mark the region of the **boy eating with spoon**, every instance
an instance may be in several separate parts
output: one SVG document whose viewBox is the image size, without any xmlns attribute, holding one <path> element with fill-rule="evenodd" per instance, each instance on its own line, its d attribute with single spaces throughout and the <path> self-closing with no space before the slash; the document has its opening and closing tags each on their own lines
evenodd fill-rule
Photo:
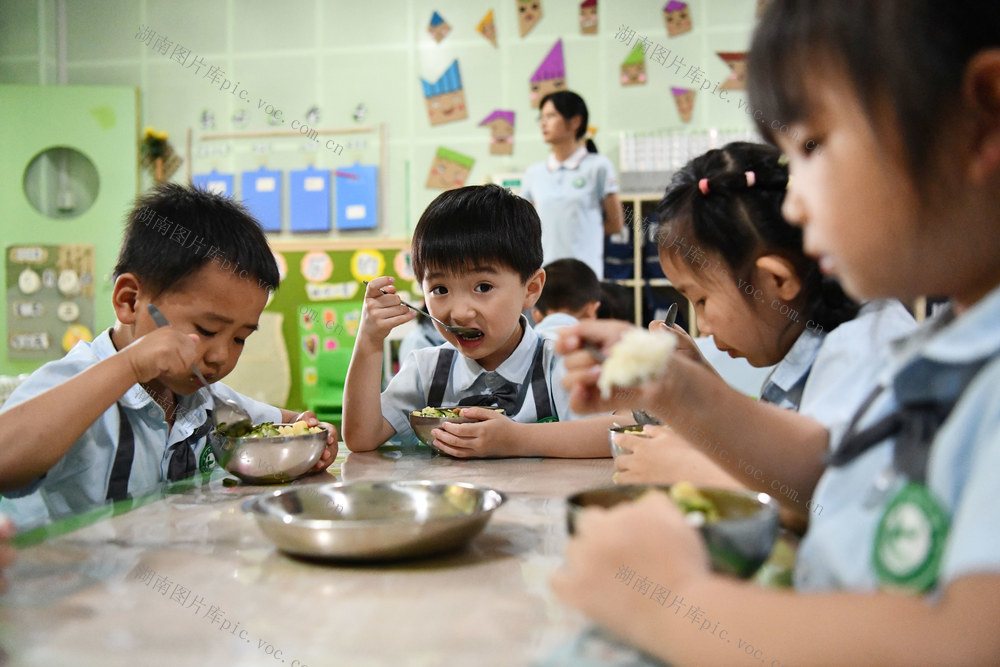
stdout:
<svg viewBox="0 0 1000 667">
<path fill-rule="evenodd" d="M 43 365 L 11 395 L 0 414 L 0 507 L 21 527 L 139 494 L 165 481 L 180 480 L 214 465 L 207 436 L 212 427 L 212 401 L 191 372 L 194 365 L 220 395 L 243 405 L 255 423 L 307 421 L 311 427 L 319 423 L 311 411 L 298 414 L 255 401 L 217 383 L 234 369 L 247 337 L 256 329 L 270 289 L 278 283 L 278 269 L 258 223 L 238 204 L 221 196 L 169 183 L 140 198 L 127 220 L 125 235 L 115 271 L 112 301 L 117 323 L 90 342 L 79 342 L 63 359 Z M 329 432 L 328 445 L 315 469 L 320 472 L 332 462 L 337 450 L 337 433 L 326 423 Z M 171 324 L 158 328 L 147 308 L 155 304 Z"/>
<path fill-rule="evenodd" d="M 410 320 L 416 315 L 400 301 L 391 277 L 378 277 L 367 286 L 361 321 L 346 381 L 343 404 L 345 444 L 353 451 L 371 451 L 391 438 L 413 439 L 408 415 L 425 407 L 462 406 L 460 416 L 478 420 L 474 423 L 447 423 L 433 432 L 437 449 L 457 457 L 547 456 L 560 457 L 608 457 L 607 430 L 615 418 L 606 416 L 574 421 L 561 380 L 565 368 L 553 352 L 553 341 L 541 338 L 521 313 L 535 305 L 544 285 L 540 221 L 531 203 L 496 185 L 466 186 L 440 194 L 425 210 L 414 232 L 411 249 L 414 272 L 421 284 L 430 314 L 452 326 L 472 328 L 475 332 L 459 335 L 437 326 L 447 342 L 440 346 L 416 350 L 405 360 L 399 372 L 380 396 L 384 340 L 391 329 Z M 480 406 L 503 407 L 502 414 Z"/>
</svg>

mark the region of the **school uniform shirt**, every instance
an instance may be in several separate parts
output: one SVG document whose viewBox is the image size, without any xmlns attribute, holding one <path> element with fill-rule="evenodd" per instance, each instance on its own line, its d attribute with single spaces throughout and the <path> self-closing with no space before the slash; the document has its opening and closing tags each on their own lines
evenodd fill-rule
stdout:
<svg viewBox="0 0 1000 667">
<path fill-rule="evenodd" d="M 522 316 L 523 337 L 510 356 L 493 371 L 486 371 L 475 361 L 464 356 L 448 343 L 435 347 L 415 350 L 407 359 L 381 395 L 382 414 L 397 433 L 392 439 L 404 442 L 417 442 L 409 423 L 410 412 L 428 407 L 456 406 L 470 397 L 491 395 L 506 388 L 516 392 L 517 411 L 506 410 L 505 415 L 520 423 L 534 423 L 541 420 L 566 421 L 576 416 L 570 413 L 568 395 L 562 385 L 565 368 L 560 357 L 554 353 L 554 341 L 540 336 Z M 439 378 L 440 401 L 435 394 L 435 376 Z"/>
<path fill-rule="evenodd" d="M 59 461 L 40 478 L 22 489 L 4 493 L 0 505 L 0 513 L 8 514 L 19 528 L 78 513 L 105 503 L 148 492 L 162 483 L 210 469 L 215 463 L 206 436 L 213 427 L 210 414 L 213 404 L 206 388 L 178 398 L 177 418 L 169 433 L 163 410 L 146 390 L 136 383 L 90 426 Z M 5 409 L 25 401 L 67 380 L 117 353 L 107 330 L 90 342 L 78 342 L 63 359 L 45 364 L 19 386 L 4 405 Z M 221 395 L 235 400 L 248 411 L 254 423 L 281 420 L 281 410 L 242 395 L 220 383 L 215 383 L 212 388 Z M 84 394 L 78 400 L 88 400 Z"/>
<path fill-rule="evenodd" d="M 610 160 L 581 146 L 563 162 L 558 162 L 551 153 L 548 160 L 529 166 L 522 179 L 521 196 L 534 203 L 541 221 L 544 264 L 563 258 L 576 258 L 586 263 L 601 280 L 604 274 L 604 216 L 603 201 L 608 195 L 620 191 L 615 170 Z"/>
<path fill-rule="evenodd" d="M 556 339 L 561 328 L 579 323 L 578 319 L 566 313 L 559 312 L 555 312 L 546 316 L 534 326 L 535 331 L 548 338 Z"/>
<path fill-rule="evenodd" d="M 954 319 L 950 307 L 908 337 L 893 343 L 877 374 L 877 386 L 884 389 L 861 409 L 854 431 L 866 428 L 897 411 L 903 400 L 954 400 L 959 383 L 954 382 L 954 372 L 962 366 L 985 358 L 987 362 L 960 395 L 957 404 L 935 434 L 926 461 L 926 484 L 951 519 L 935 590 L 962 576 L 977 573 L 1000 574 L 1000 524 L 996 513 L 1000 503 L 1000 485 L 995 482 L 1000 465 L 1000 331 L 1000 288 L 995 289 L 960 317 Z M 796 588 L 803 591 L 851 590 L 869 592 L 880 587 L 872 560 L 876 529 L 891 499 L 907 481 L 905 475 L 892 473 L 895 436 L 884 439 L 845 464 L 825 469 L 812 497 L 809 528 L 799 548 L 794 579 Z M 836 453 L 845 443 L 839 440 L 832 449 Z"/>
</svg>

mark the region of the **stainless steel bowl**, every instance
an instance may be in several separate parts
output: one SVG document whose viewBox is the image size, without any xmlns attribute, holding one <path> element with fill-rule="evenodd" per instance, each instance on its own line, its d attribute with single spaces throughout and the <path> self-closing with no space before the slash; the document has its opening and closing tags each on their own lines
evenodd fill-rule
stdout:
<svg viewBox="0 0 1000 667">
<path fill-rule="evenodd" d="M 720 520 L 699 527 L 708 549 L 714 570 L 744 578 L 750 577 L 768 558 L 776 542 L 779 525 L 778 503 L 767 494 L 743 490 L 734 490 L 697 487 L 699 491 L 715 505 L 720 515 Z M 577 516 L 584 507 L 611 507 L 619 503 L 633 501 L 650 490 L 667 493 L 669 486 L 639 485 L 625 485 L 584 491 L 567 498 L 567 523 L 570 534 L 574 533 Z"/>
<path fill-rule="evenodd" d="M 229 438 L 213 433 L 208 438 L 217 462 L 227 471 L 247 482 L 255 484 L 269 484 L 289 482 L 304 475 L 319 461 L 326 446 L 328 434 L 325 428 L 322 432 L 291 436 Z"/>
<path fill-rule="evenodd" d="M 411 411 L 409 418 L 410 425 L 418 439 L 424 444 L 436 449 L 433 444 L 434 438 L 431 434 L 432 430 L 439 427 L 445 422 L 460 423 L 473 423 L 480 420 L 471 419 L 462 417 L 426 417 L 414 415 Z M 455 410 L 465 407 L 474 407 L 472 406 L 445 406 L 437 409 L 446 409 Z M 494 410 L 500 410 L 502 409 L 490 406 L 474 406 Z"/>
<path fill-rule="evenodd" d="M 261 530 L 282 551 L 306 557 L 345 560 L 391 560 L 438 554 L 459 548 L 481 532 L 494 510 L 506 500 L 500 491 L 468 484 L 425 481 L 358 481 L 312 485 L 279 490 L 244 501 L 243 510 L 254 515 Z"/>
<path fill-rule="evenodd" d="M 608 438 L 613 458 L 617 458 L 620 454 L 630 454 L 631 450 L 615 443 L 614 438 L 614 433 L 627 433 L 640 437 L 649 438 L 650 436 L 643 434 L 643 425 L 638 424 L 610 427 Z"/>
</svg>

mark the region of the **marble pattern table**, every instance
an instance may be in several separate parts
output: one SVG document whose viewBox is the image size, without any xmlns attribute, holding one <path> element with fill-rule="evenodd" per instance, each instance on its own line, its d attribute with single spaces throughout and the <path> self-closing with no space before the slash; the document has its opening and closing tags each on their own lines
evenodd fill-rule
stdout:
<svg viewBox="0 0 1000 667">
<path fill-rule="evenodd" d="M 423 446 L 402 448 L 390 445 L 369 453 L 341 453 L 328 472 L 295 482 L 309 484 L 336 480 L 417 479 L 469 482 L 502 490 L 509 500 L 495 512 L 485 529 L 464 551 L 428 559 L 381 565 L 341 565 L 294 559 L 276 550 L 239 506 L 244 498 L 274 487 L 224 486 L 221 471 L 192 480 L 124 513 L 53 524 L 52 534 L 92 521 L 70 532 L 52 535 L 20 550 L 17 563 L 7 574 L 12 587 L 0 601 L 0 665 L 257 665 L 299 667 L 390 665 L 524 665 L 545 663 L 588 627 L 584 618 L 555 600 L 547 581 L 561 562 L 566 542 L 565 497 L 580 490 L 611 484 L 612 460 L 507 459 L 462 461 L 436 455 Z"/>
</svg>

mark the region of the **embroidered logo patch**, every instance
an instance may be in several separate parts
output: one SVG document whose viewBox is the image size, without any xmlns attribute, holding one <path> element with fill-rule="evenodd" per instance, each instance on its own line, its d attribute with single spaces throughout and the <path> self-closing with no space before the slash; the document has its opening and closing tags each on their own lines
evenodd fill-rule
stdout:
<svg viewBox="0 0 1000 667">
<path fill-rule="evenodd" d="M 206 441 L 199 458 L 199 471 L 203 473 L 211 470 L 216 467 L 216 460 L 210 444 Z"/>
</svg>

